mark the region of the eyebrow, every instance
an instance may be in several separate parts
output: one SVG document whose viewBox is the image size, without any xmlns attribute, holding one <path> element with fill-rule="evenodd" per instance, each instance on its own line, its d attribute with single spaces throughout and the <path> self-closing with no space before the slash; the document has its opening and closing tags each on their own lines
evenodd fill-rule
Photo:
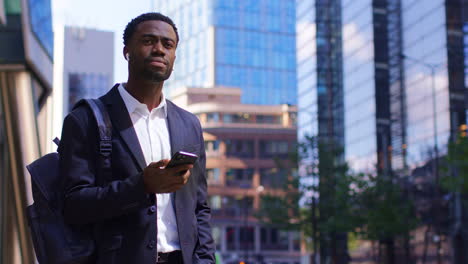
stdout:
<svg viewBox="0 0 468 264">
<path fill-rule="evenodd" d="M 153 38 L 158 38 L 158 37 L 162 39 L 163 40 L 167 41 L 171 41 L 175 43 L 177 42 L 173 39 L 169 37 L 163 36 L 152 34 L 144 34 L 143 33 L 142 38 L 148 37 Z"/>
</svg>

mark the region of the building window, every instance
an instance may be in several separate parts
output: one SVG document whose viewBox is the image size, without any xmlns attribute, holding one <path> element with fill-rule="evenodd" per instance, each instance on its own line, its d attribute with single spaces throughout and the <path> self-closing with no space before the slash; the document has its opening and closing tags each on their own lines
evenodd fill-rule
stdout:
<svg viewBox="0 0 468 264">
<path fill-rule="evenodd" d="M 288 232 L 284 231 L 281 231 L 275 228 L 272 228 L 262 227 L 260 231 L 261 233 L 261 249 L 264 250 L 288 250 L 289 238 Z"/>
<path fill-rule="evenodd" d="M 260 143 L 260 156 L 263 158 L 282 157 L 286 157 L 289 153 L 289 142 L 287 141 L 271 141 L 261 140 Z"/>
<path fill-rule="evenodd" d="M 256 122 L 260 124 L 282 124 L 282 116 L 274 115 L 257 115 L 256 118 Z"/>
<path fill-rule="evenodd" d="M 226 186 L 248 188 L 252 187 L 252 182 L 254 171 L 254 169 L 250 168 L 246 169 L 228 169 L 226 173 Z"/>
<path fill-rule="evenodd" d="M 236 231 L 235 227 L 229 226 L 226 229 L 226 242 L 227 250 L 236 250 Z"/>
<path fill-rule="evenodd" d="M 107 74 L 85 73 L 71 73 L 68 75 L 69 97 L 69 112 L 73 107 L 80 99 L 87 98 L 97 98 L 105 94 L 109 90 L 110 84 L 109 76 Z"/>
<path fill-rule="evenodd" d="M 225 141 L 226 147 L 226 155 L 229 157 L 254 158 L 254 141 L 252 140 L 229 140 L 229 139 Z"/>
<path fill-rule="evenodd" d="M 209 123 L 218 123 L 219 121 L 219 113 L 207 113 L 206 116 L 206 122 Z"/>
<path fill-rule="evenodd" d="M 209 141 L 205 141 L 205 147 L 206 155 L 209 156 L 214 156 L 219 154 L 219 147 L 220 141 L 218 140 L 207 140 Z"/>
<path fill-rule="evenodd" d="M 265 187 L 274 188 L 279 188 L 284 187 L 288 174 L 286 169 L 270 168 L 264 168 L 260 169 L 260 184 Z"/>
<path fill-rule="evenodd" d="M 300 233 L 298 232 L 291 232 L 292 244 L 294 252 L 295 251 L 300 251 L 301 244 L 301 240 Z"/>
<path fill-rule="evenodd" d="M 297 124 L 297 113 L 289 113 L 289 117 L 291 122 L 291 125 L 296 126 Z"/>
<path fill-rule="evenodd" d="M 215 247 L 218 249 L 221 249 L 222 234 L 222 228 L 217 226 L 213 226 L 212 229 L 212 233 L 213 239 L 215 243 Z"/>
<path fill-rule="evenodd" d="M 228 215 L 243 219 L 247 216 L 251 214 L 253 209 L 253 198 L 248 196 L 238 197 L 226 196 L 223 200 L 223 210 L 230 213 Z"/>
<path fill-rule="evenodd" d="M 238 113 L 234 114 L 223 114 L 223 122 L 226 123 L 254 123 L 254 119 L 252 115 L 247 113 Z"/>
<path fill-rule="evenodd" d="M 51 1 L 46 0 L 42 0 L 36 1 L 30 0 L 28 1 L 29 7 L 29 13 L 30 19 L 31 29 L 50 58 L 53 58 L 54 42 L 54 35 L 52 27 Z"/>
<path fill-rule="evenodd" d="M 218 168 L 209 168 L 211 169 L 206 169 L 207 181 L 209 185 L 216 185 L 221 183 L 220 176 L 220 169 Z"/>
<path fill-rule="evenodd" d="M 255 228 L 251 226 L 228 226 L 226 229 L 226 234 L 227 250 L 244 250 L 253 249 L 255 245 Z"/>
<path fill-rule="evenodd" d="M 222 204 L 221 196 L 217 195 L 214 195 L 209 197 L 209 204 L 211 209 L 213 210 L 217 210 L 221 209 L 221 202 Z"/>
<path fill-rule="evenodd" d="M 240 241 L 239 249 L 243 250 L 252 249 L 253 249 L 255 244 L 254 237 L 254 227 L 249 226 L 239 227 L 239 243 Z"/>
</svg>

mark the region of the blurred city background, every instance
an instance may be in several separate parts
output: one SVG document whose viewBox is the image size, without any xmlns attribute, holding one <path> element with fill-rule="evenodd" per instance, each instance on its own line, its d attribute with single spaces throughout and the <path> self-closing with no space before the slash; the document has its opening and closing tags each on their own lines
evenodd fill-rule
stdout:
<svg viewBox="0 0 468 264">
<path fill-rule="evenodd" d="M 51 139 L 60 137 L 63 118 L 78 99 L 97 97 L 107 92 L 115 82 L 125 82 L 127 78 L 126 64 L 122 52 L 122 34 L 126 24 L 141 13 L 155 11 L 171 16 L 179 29 L 180 39 L 173 74 L 165 84 L 165 96 L 200 117 L 204 133 L 212 224 L 218 263 L 245 264 L 437 263 L 468 264 L 468 147 L 467 132 L 468 0 L 114 0 L 0 0 L 0 264 L 34 264 L 35 256 L 24 208 L 33 203 L 30 179 L 25 166 L 42 155 L 57 150 Z"/>
</svg>

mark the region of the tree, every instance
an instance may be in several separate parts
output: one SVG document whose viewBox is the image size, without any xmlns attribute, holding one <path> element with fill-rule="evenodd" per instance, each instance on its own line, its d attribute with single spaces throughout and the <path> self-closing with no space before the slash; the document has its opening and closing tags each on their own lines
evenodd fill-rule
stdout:
<svg viewBox="0 0 468 264">
<path fill-rule="evenodd" d="M 445 166 L 441 167 L 442 173 L 446 175 L 441 179 L 441 185 L 446 191 L 453 192 L 458 192 L 462 194 L 468 194 L 468 138 L 461 133 L 456 140 L 449 143 L 448 148 L 447 154 L 444 159 Z"/>
<path fill-rule="evenodd" d="M 283 195 L 273 194 L 263 195 L 260 209 L 257 216 L 262 222 L 287 230 L 301 230 L 305 236 L 312 239 L 315 253 L 320 252 L 322 262 L 327 263 L 326 259 L 330 258 L 331 263 L 347 263 L 347 248 L 338 247 L 339 234 L 345 234 L 354 229 L 355 222 L 352 217 L 353 192 L 350 187 L 352 179 L 347 173 L 348 169 L 346 163 L 342 162 L 342 150 L 329 142 L 319 142 L 316 137 L 308 137 L 306 141 L 299 145 L 297 151 L 291 155 L 288 162 L 277 162 L 279 167 L 284 168 L 286 163 L 293 164 L 303 163 L 300 169 L 305 177 L 298 177 L 291 172 L 287 178 L 283 190 Z M 320 184 L 316 184 L 317 179 Z"/>
<path fill-rule="evenodd" d="M 393 241 L 396 236 L 405 235 L 417 225 L 417 220 L 411 202 L 405 200 L 401 186 L 388 175 L 374 175 L 359 173 L 351 173 L 343 157 L 343 150 L 331 142 L 320 142 L 316 137 L 308 137 L 306 141 L 300 144 L 295 154 L 289 158 L 292 163 L 300 164 L 299 173 L 301 177 L 289 175 L 283 189 L 283 195 L 269 194 L 262 196 L 261 207 L 257 215 L 260 220 L 267 224 L 273 225 L 286 230 L 297 230 L 302 231 L 305 237 L 312 239 L 315 253 L 320 252 L 322 263 L 347 263 L 348 259 L 347 248 L 340 248 L 338 242 L 340 234 L 353 233 L 361 238 L 377 241 L 386 245 L 386 263 L 394 263 L 394 252 Z M 284 166 L 278 161 L 279 166 Z"/>
<path fill-rule="evenodd" d="M 466 263 L 468 258 L 466 252 L 467 245 L 466 230 L 464 226 L 463 216 L 468 210 L 467 196 L 468 192 L 468 139 L 466 136 L 466 125 L 460 126 L 461 132 L 455 140 L 448 143 L 447 155 L 443 159 L 444 166 L 441 168 L 443 176 L 440 181 L 441 188 L 449 192 L 445 197 L 447 201 L 451 200 L 452 210 L 451 227 L 450 233 L 452 233 L 454 253 L 454 261 L 458 263 Z"/>
<path fill-rule="evenodd" d="M 408 236 L 409 232 L 417 227 L 419 221 L 415 214 L 414 207 L 412 201 L 406 198 L 400 183 L 387 175 L 367 175 L 365 180 L 359 179 L 360 189 L 357 205 L 359 209 L 360 216 L 358 228 L 354 232 L 361 238 L 367 240 L 375 241 L 384 246 L 384 256 L 378 260 L 381 263 L 396 263 L 395 250 L 395 238 Z M 381 256 L 380 251 L 379 246 L 379 256 Z"/>
</svg>

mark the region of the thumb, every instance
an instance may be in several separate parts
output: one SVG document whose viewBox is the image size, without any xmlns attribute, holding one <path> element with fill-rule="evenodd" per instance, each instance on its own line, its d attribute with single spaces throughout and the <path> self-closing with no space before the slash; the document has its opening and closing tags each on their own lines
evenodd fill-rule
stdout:
<svg viewBox="0 0 468 264">
<path fill-rule="evenodd" d="M 162 160 L 158 160 L 160 161 L 150 163 L 149 166 L 150 167 L 165 167 L 169 161 L 168 159 L 164 159 Z"/>
</svg>

